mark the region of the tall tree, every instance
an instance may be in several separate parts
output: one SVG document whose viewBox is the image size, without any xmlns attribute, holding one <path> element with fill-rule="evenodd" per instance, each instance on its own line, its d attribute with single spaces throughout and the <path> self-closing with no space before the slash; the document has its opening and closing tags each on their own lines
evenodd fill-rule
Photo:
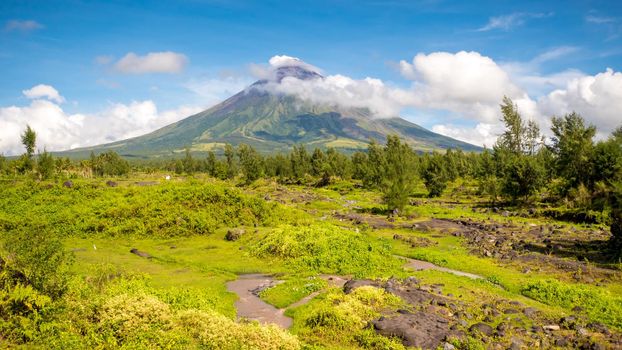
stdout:
<svg viewBox="0 0 622 350">
<path fill-rule="evenodd" d="M 385 154 L 383 149 L 375 140 L 371 140 L 368 146 L 367 159 L 366 169 L 365 170 L 363 179 L 363 184 L 366 188 L 375 189 L 379 188 L 382 182 L 386 159 L 385 158 Z"/>
<path fill-rule="evenodd" d="M 54 176 L 56 168 L 54 157 L 45 149 L 44 152 L 39 154 L 37 164 L 37 169 L 42 179 L 46 180 Z"/>
<path fill-rule="evenodd" d="M 380 186 L 383 193 L 383 198 L 389 210 L 395 211 L 396 209 L 402 211 L 408 202 L 408 198 L 412 191 L 416 177 L 415 156 L 411 148 L 405 143 L 400 140 L 398 136 L 390 134 L 387 138 L 387 143 L 384 149 L 384 159 L 382 173 L 382 178 Z"/>
<path fill-rule="evenodd" d="M 447 169 L 447 163 L 445 157 L 435 152 L 426 163 L 423 173 L 423 177 L 424 183 L 429 193 L 429 197 L 439 197 L 445 189 L 450 179 Z"/>
<path fill-rule="evenodd" d="M 224 153 L 226 160 L 227 170 L 226 174 L 227 178 L 231 179 L 235 177 L 236 176 L 238 171 L 236 162 L 235 161 L 235 150 L 232 145 L 228 144 L 226 144 L 224 149 Z"/>
<path fill-rule="evenodd" d="M 584 120 L 579 114 L 573 112 L 560 118 L 555 116 L 552 120 L 552 131 L 554 135 L 552 139 L 552 150 L 556 157 L 555 166 L 557 175 L 564 179 L 567 183 L 566 189 L 575 188 L 580 184 L 589 185 L 592 166 L 590 162 L 591 154 L 593 150 L 593 139 L 597 130 L 593 125 L 586 126 Z"/>
<path fill-rule="evenodd" d="M 238 154 L 239 160 L 244 178 L 246 184 L 250 184 L 262 176 L 263 176 L 263 161 L 261 157 L 253 147 L 246 144 L 240 144 L 238 147 Z"/>
<path fill-rule="evenodd" d="M 25 171 L 32 170 L 34 166 L 33 156 L 35 151 L 36 143 L 36 134 L 34 130 L 28 125 L 27 125 L 26 129 L 21 136 L 21 140 L 27 152 L 22 156 L 21 163 L 22 161 L 21 168 L 21 172 Z"/>
<path fill-rule="evenodd" d="M 505 131 L 499 138 L 497 141 L 498 146 L 506 149 L 513 154 L 521 154 L 523 151 L 526 128 L 517 107 L 509 97 L 505 96 L 501 105 L 502 119 L 505 125 Z"/>
</svg>

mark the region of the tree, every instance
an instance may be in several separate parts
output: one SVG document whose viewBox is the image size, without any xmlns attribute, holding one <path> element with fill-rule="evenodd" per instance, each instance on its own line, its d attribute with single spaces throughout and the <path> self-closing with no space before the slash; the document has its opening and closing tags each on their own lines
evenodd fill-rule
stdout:
<svg viewBox="0 0 622 350">
<path fill-rule="evenodd" d="M 297 146 L 295 144 L 290 154 L 290 160 L 292 172 L 292 175 L 295 179 L 299 180 L 303 179 L 305 175 L 309 174 L 311 171 L 311 167 L 310 158 L 306 149 L 303 145 Z"/>
<path fill-rule="evenodd" d="M 488 149 L 485 149 L 480 156 L 476 172 L 476 176 L 478 180 L 478 187 L 480 194 L 489 195 L 492 206 L 496 204 L 497 200 L 501 193 L 501 185 L 500 180 L 497 176 L 497 165 L 493 157 Z"/>
<path fill-rule="evenodd" d="M 238 147 L 238 154 L 239 160 L 244 178 L 246 184 L 249 184 L 256 180 L 263 175 L 263 161 L 260 156 L 255 149 L 248 145 L 244 144 L 240 144 Z"/>
<path fill-rule="evenodd" d="M 592 125 L 586 126 L 582 117 L 578 114 L 573 112 L 561 118 L 555 117 L 552 120 L 552 131 L 554 135 L 552 139 L 552 150 L 556 157 L 555 166 L 557 175 L 561 177 L 567 182 L 566 191 L 571 188 L 576 188 L 580 184 L 591 186 L 590 181 L 590 176 L 592 169 L 590 161 L 593 148 L 593 139 L 597 129 Z"/>
<path fill-rule="evenodd" d="M 34 130 L 28 125 L 27 125 L 26 129 L 22 135 L 21 134 L 21 139 L 22 143 L 26 149 L 26 153 L 31 159 L 34 154 L 36 142 L 36 134 Z"/>
<path fill-rule="evenodd" d="M 390 211 L 402 211 L 408 202 L 408 198 L 412 191 L 416 177 L 415 156 L 411 148 L 405 143 L 400 140 L 398 136 L 390 134 L 387 138 L 387 143 L 383 151 L 384 161 L 382 164 L 380 188 L 383 194 L 383 199 Z"/>
<path fill-rule="evenodd" d="M 436 153 L 434 153 L 427 163 L 423 172 L 423 177 L 424 183 L 429 193 L 428 197 L 439 197 L 446 188 L 450 179 L 446 169 L 446 163 L 444 157 Z"/>
<path fill-rule="evenodd" d="M 537 151 L 539 146 L 542 142 L 542 136 L 540 132 L 540 129 L 537 123 L 533 120 L 529 120 L 526 127 L 525 132 L 525 146 L 526 152 L 530 155 L 534 155 Z"/>
<path fill-rule="evenodd" d="M 107 151 L 107 152 L 100 154 L 96 156 L 92 153 L 91 154 L 90 165 L 93 173 L 97 176 L 117 176 L 126 175 L 129 173 L 130 167 L 129 162 L 119 156 L 116 152 L 112 151 Z"/>
<path fill-rule="evenodd" d="M 525 155 L 513 156 L 510 162 L 507 166 L 506 171 L 506 176 L 503 178 L 502 193 L 512 198 L 514 201 L 520 198 L 527 201 L 529 197 L 542 187 L 545 171 L 543 167 L 539 163 L 535 157 Z"/>
<path fill-rule="evenodd" d="M 35 151 L 36 139 L 36 134 L 34 130 L 28 125 L 27 125 L 26 129 L 21 136 L 21 140 L 27 152 L 22 156 L 22 164 L 21 166 L 23 171 L 33 170 L 34 165 L 33 160 L 33 156 Z"/>
<path fill-rule="evenodd" d="M 510 98 L 504 96 L 502 105 L 501 103 L 502 119 L 506 128 L 504 132 L 497 141 L 497 144 L 501 147 L 506 149 L 514 154 L 519 154 L 523 152 L 524 143 L 526 128 L 517 107 Z"/>
<path fill-rule="evenodd" d="M 2 154 L 0 152 L 0 175 L 1 175 L 7 170 L 8 164 L 6 157 Z"/>
<path fill-rule="evenodd" d="M 381 185 L 384 174 L 383 173 L 384 169 L 386 166 L 385 162 L 386 162 L 384 151 L 382 147 L 374 140 L 371 140 L 368 146 L 367 159 L 367 164 L 366 164 L 363 178 L 362 178 L 364 186 L 369 189 L 378 189 Z"/>
<path fill-rule="evenodd" d="M 364 178 L 366 169 L 367 159 L 367 154 L 363 152 L 357 151 L 352 155 L 351 160 L 353 171 L 352 176 L 354 179 L 361 180 Z"/>
<path fill-rule="evenodd" d="M 322 175 L 322 173 L 324 166 L 326 162 L 326 157 L 324 153 L 321 149 L 317 148 L 315 148 L 313 153 L 311 157 L 311 172 L 313 176 L 318 176 Z"/>
<path fill-rule="evenodd" d="M 184 157 L 181 161 L 182 163 L 182 167 L 183 171 L 190 175 L 194 173 L 197 165 L 188 147 L 186 147 Z"/>
<path fill-rule="evenodd" d="M 231 179 L 235 177 L 238 174 L 237 165 L 235 162 L 235 150 L 232 145 L 226 143 L 225 147 L 224 152 L 226 160 L 227 170 L 226 174 L 227 178 Z"/>
<path fill-rule="evenodd" d="M 54 158 L 51 154 L 44 150 L 44 152 L 39 155 L 37 163 L 37 168 L 41 178 L 45 180 L 50 178 L 55 175 L 56 166 Z"/>
</svg>

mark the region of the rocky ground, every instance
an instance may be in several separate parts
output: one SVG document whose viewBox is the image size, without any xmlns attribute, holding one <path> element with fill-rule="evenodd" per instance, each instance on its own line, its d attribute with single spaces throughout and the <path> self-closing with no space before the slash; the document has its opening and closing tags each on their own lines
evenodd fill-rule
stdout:
<svg viewBox="0 0 622 350">
<path fill-rule="evenodd" d="M 409 307 L 388 313 L 368 324 L 380 335 L 400 338 L 405 346 L 435 349 L 440 346 L 446 349 L 453 349 L 456 341 L 465 341 L 469 337 L 478 338 L 486 344 L 488 349 L 515 349 L 560 347 L 565 348 L 590 349 L 613 349 L 622 348 L 622 337 L 618 334 L 610 331 L 605 325 L 595 322 L 587 322 L 580 307 L 575 308 L 575 314 L 561 319 L 548 319 L 538 310 L 532 307 L 527 307 L 518 302 L 504 299 L 489 300 L 479 305 L 469 305 L 450 294 L 443 294 L 443 285 L 425 285 L 415 278 L 411 277 L 403 281 L 392 279 L 385 282 L 368 280 L 350 280 L 344 286 L 344 292 L 349 293 L 356 288 L 367 285 L 379 287 L 401 298 Z M 482 311 L 475 314 L 474 309 Z"/>
</svg>

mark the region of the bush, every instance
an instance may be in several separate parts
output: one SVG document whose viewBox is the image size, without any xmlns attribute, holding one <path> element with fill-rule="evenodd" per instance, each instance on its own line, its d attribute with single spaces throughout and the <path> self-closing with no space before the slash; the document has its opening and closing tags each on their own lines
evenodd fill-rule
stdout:
<svg viewBox="0 0 622 350">
<path fill-rule="evenodd" d="M 237 323 L 221 315 L 214 313 L 191 310 L 180 312 L 176 319 L 176 325 L 198 342 L 199 347 L 204 349 L 233 350 L 244 349 L 281 350 L 293 350 L 300 349 L 300 344 L 297 338 L 274 325 L 268 326 L 262 326 L 257 323 Z"/>
<path fill-rule="evenodd" d="M 320 273 L 353 274 L 357 276 L 386 276 L 400 272 L 401 261 L 393 257 L 389 243 L 375 240 L 359 233 L 326 224 L 305 227 L 287 226 L 273 230 L 251 247 L 252 254 L 259 257 L 275 257 L 287 260 L 302 271 L 312 271 Z"/>
<path fill-rule="evenodd" d="M 590 317 L 617 328 L 622 328 L 622 297 L 610 294 L 608 291 L 594 289 L 587 286 L 566 284 L 555 280 L 533 282 L 523 287 L 522 294 L 546 304 L 559 306 L 569 309 L 575 306 L 583 306 Z"/>
<path fill-rule="evenodd" d="M 39 292 L 55 298 L 60 296 L 66 291 L 69 274 L 69 269 L 74 257 L 65 250 L 61 240 L 44 230 L 33 229 L 32 231 L 15 231 L 8 235 L 4 247 L 6 251 L 2 283 L 11 285 L 18 284 L 30 285 Z"/>
</svg>

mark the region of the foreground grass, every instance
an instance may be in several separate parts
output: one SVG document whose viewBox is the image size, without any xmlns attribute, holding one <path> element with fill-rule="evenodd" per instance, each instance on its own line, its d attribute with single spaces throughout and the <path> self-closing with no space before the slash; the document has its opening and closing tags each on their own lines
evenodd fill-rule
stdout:
<svg viewBox="0 0 622 350">
<path fill-rule="evenodd" d="M 622 329 L 621 285 L 617 283 L 599 286 L 568 282 L 549 272 L 522 273 L 516 266 L 473 255 L 459 238 L 434 232 L 420 232 L 410 229 L 377 229 L 334 219 L 333 212 L 362 212 L 380 218 L 387 218 L 382 212 L 378 193 L 363 190 L 350 183 L 339 183 L 320 189 L 298 186 L 282 186 L 262 179 L 249 188 L 239 189 L 230 183 L 196 179 L 157 183 L 152 186 L 136 186 L 134 179 L 121 182 L 119 187 L 106 187 L 101 180 L 77 180 L 73 189 L 30 182 L 0 187 L 0 231 L 4 235 L 19 234 L 25 230 L 37 229 L 62 237 L 65 247 L 74 252 L 73 276 L 68 293 L 63 299 L 52 301 L 37 291 L 19 290 L 20 298 L 8 293 L 0 309 L 17 299 L 36 306 L 18 317 L 4 320 L 1 329 L 6 345 L 28 344 L 54 348 L 83 348 L 142 347 L 227 348 L 374 348 L 401 349 L 401 342 L 380 337 L 364 325 L 385 310 L 399 308 L 398 302 L 376 290 L 364 290 L 352 297 L 330 287 L 318 276 L 322 274 L 344 275 L 359 278 L 379 278 L 415 276 L 425 284 L 443 284 L 443 291 L 471 305 L 475 321 L 483 317 L 479 306 L 483 300 L 514 300 L 537 308 L 553 320 L 569 314 L 574 306 L 582 305 L 590 319 L 603 322 L 616 329 Z M 295 319 L 291 333 L 254 324 L 235 324 L 235 295 L 227 291 L 226 283 L 245 273 L 275 274 L 285 282 L 261 293 L 262 299 L 280 308 L 286 308 L 314 292 L 320 293 L 307 304 L 288 309 L 286 313 Z M 470 212 L 477 199 L 451 192 L 446 197 L 408 207 L 405 218 L 397 218 L 398 224 L 425 220 L 430 217 L 458 218 L 462 216 L 484 219 L 491 215 Z M 484 280 L 474 280 L 437 271 L 405 272 L 395 255 L 424 260 L 446 267 L 483 276 Z M 393 238 L 396 233 L 406 237 L 426 238 L 435 244 L 425 247 L 413 247 Z M 243 228 L 245 233 L 233 243 L 224 239 L 229 228 Z M 147 259 L 129 252 L 134 248 L 149 254 Z M 521 222 L 541 222 L 525 218 L 504 218 Z M 136 329 L 123 328 L 125 322 L 134 322 Z M 115 317 L 126 311 L 128 319 Z M 459 203 L 449 207 L 441 201 Z M 229 342 L 222 337 L 232 337 L 238 340 Z M 262 200 L 267 195 L 275 201 Z"/>
</svg>

